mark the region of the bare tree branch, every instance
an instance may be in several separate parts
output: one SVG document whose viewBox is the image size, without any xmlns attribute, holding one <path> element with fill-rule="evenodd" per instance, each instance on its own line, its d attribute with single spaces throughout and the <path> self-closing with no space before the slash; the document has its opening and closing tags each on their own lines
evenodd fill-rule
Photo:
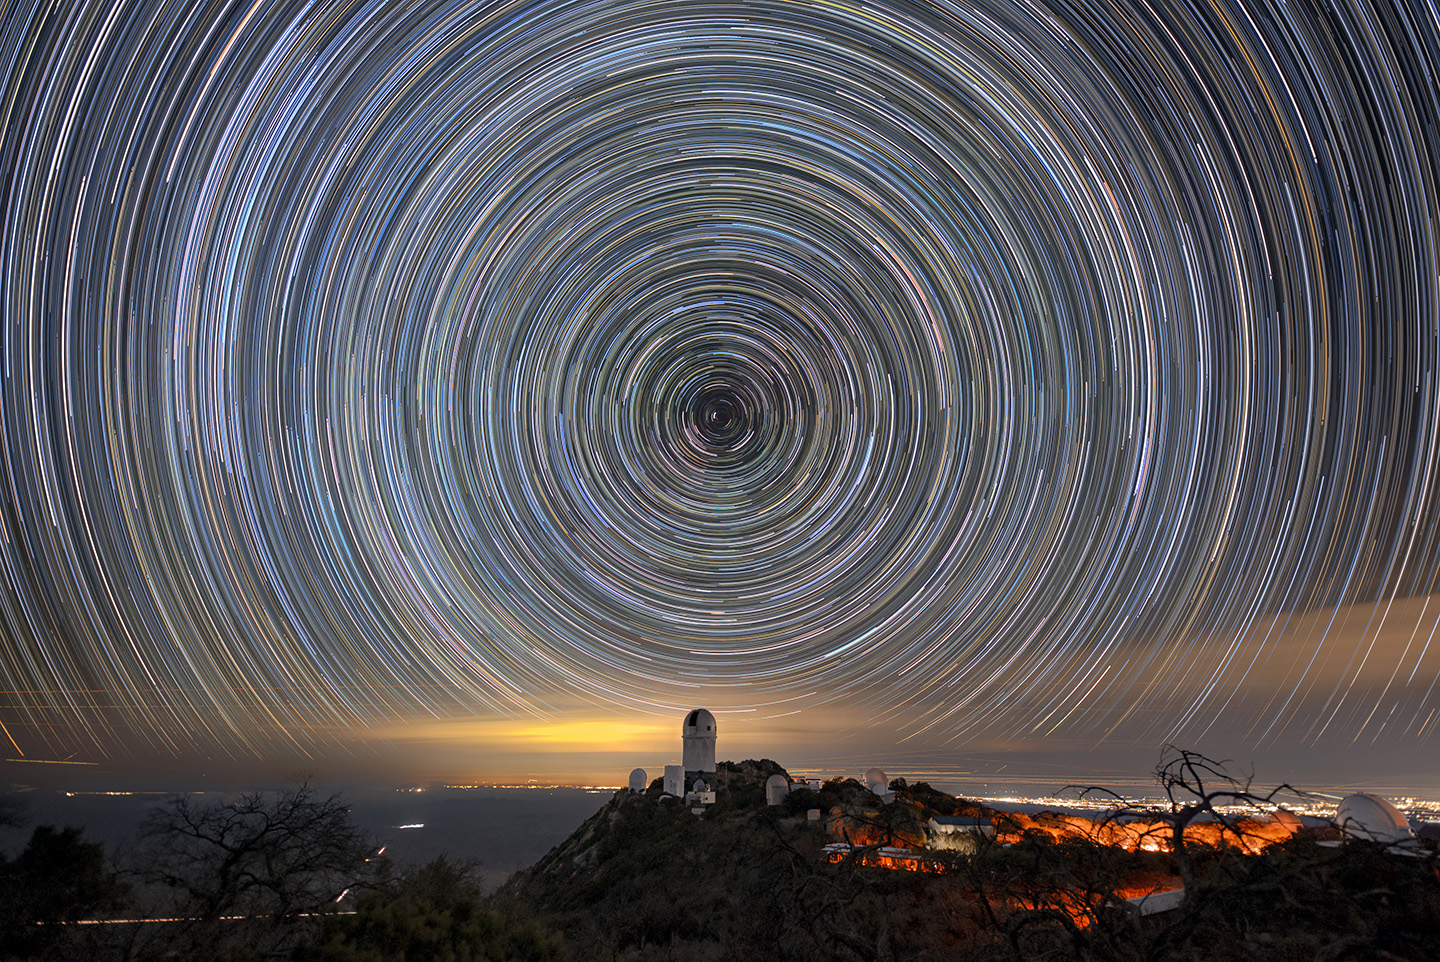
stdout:
<svg viewBox="0 0 1440 962">
<path fill-rule="evenodd" d="M 136 877 L 163 898 L 157 910 L 169 917 L 189 920 L 189 949 L 212 950 L 211 941 L 220 937 L 215 923 L 222 919 L 248 919 L 252 926 L 226 925 L 225 933 L 261 930 L 274 934 L 286 929 L 299 917 L 328 911 L 348 888 L 361 884 L 371 871 L 368 860 L 375 843 L 351 821 L 349 809 L 336 794 L 322 798 L 308 783 L 300 782 L 276 792 L 250 792 L 222 801 L 201 803 L 189 796 L 176 796 L 152 812 L 143 825 Z"/>
</svg>

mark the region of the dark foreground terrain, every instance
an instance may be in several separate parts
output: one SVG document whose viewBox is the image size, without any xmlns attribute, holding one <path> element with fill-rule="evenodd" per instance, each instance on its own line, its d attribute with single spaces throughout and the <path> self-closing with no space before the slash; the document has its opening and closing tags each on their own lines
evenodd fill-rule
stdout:
<svg viewBox="0 0 1440 962">
<path fill-rule="evenodd" d="M 892 784 L 895 799 L 885 802 L 848 778 L 792 792 L 780 806 L 766 806 L 762 785 L 779 765 L 749 761 L 720 765 L 718 802 L 698 815 L 653 784 L 645 793 L 619 792 L 560 845 L 487 897 L 474 867 L 441 857 L 420 868 L 396 870 L 352 821 L 342 799 L 320 796 L 305 785 L 214 802 L 173 799 L 148 818 L 134 844 L 109 853 L 77 832 L 38 827 L 26 847 L 0 864 L 0 956 L 7 959 L 364 962 L 565 962 L 569 960 L 963 961 L 970 960 L 1101 960 L 1163 962 L 1440 959 L 1440 867 L 1433 849 L 1394 850 L 1307 833 L 1279 840 L 1203 820 L 1162 846 L 1143 826 L 1174 827 L 1179 807 L 1100 825 L 1055 813 L 1024 816 L 994 811 L 921 785 Z M 976 816 L 994 823 L 998 834 L 968 851 L 897 853 L 891 846 L 916 848 L 932 815 Z M 1176 910 L 1142 917 L 1125 899 L 1177 887 L 1186 879 L 1188 896 Z M 853 844 L 845 853 L 825 851 L 841 837 Z"/>
<path fill-rule="evenodd" d="M 1013 816 L 919 786 L 898 788 L 894 803 L 882 804 L 854 781 L 831 781 L 821 793 L 795 792 L 779 807 L 765 807 L 760 788 L 774 763 L 729 765 L 729 788 L 718 805 L 697 817 L 653 787 L 646 795 L 619 795 L 541 862 L 516 876 L 499 896 L 566 936 L 567 958 L 658 960 L 1092 960 L 1435 960 L 1440 959 L 1440 877 L 1435 856 L 1394 855 L 1378 845 L 1325 846 L 1312 834 L 1247 851 L 1242 845 L 1190 845 L 1185 869 L 1196 877 L 1191 898 L 1177 911 L 1142 918 L 1123 903 L 1126 897 L 1177 887 L 1182 870 L 1171 853 L 1127 849 L 1048 826 L 1073 824 L 1073 819 Z M 925 866 L 877 857 L 880 845 L 912 842 L 932 814 L 986 815 L 1000 826 L 1000 840 L 969 855 L 939 854 Z M 828 862 L 821 850 L 838 832 L 862 844 L 837 863 Z M 814 807 L 827 815 L 822 823 L 805 818 Z"/>
</svg>

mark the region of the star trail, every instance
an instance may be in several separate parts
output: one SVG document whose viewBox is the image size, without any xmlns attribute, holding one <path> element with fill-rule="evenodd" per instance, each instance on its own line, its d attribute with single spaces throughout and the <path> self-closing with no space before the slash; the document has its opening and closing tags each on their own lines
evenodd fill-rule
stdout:
<svg viewBox="0 0 1440 962">
<path fill-rule="evenodd" d="M 1202 738 L 1218 717 L 1238 717 L 1246 740 L 1430 740 L 1440 722 L 1440 289 L 1440 15 L 1428 0 L 1387 3 L 727 2 L 116 2 L 11 0 L 3 16 L 0 398 L 0 722 L 17 752 L 261 752 L 278 738 L 306 750 L 342 732 L 473 713 L 551 718 L 576 705 L 666 715 L 695 704 L 772 716 L 824 704 L 926 738 Z"/>
</svg>

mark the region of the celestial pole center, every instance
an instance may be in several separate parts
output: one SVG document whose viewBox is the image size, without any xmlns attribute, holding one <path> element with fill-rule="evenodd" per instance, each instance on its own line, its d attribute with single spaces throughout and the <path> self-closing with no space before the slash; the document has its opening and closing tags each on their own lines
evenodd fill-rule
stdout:
<svg viewBox="0 0 1440 962">
<path fill-rule="evenodd" d="M 276 737 L 304 746 L 399 719 L 511 713 L 547 716 L 581 705 L 665 714 L 695 703 L 764 714 L 842 703 L 876 723 L 940 738 L 1196 738 L 1225 716 L 1249 739 L 1431 738 L 1440 720 L 1440 468 L 1440 109 L 1440 23 L 1425 3 L 1185 3 L 910 2 L 455 0 L 432 4 L 87 0 L 14 6 L 3 24 L 0 400 L 1 720 L 17 750 L 114 751 L 120 743 L 253 754 Z"/>
</svg>

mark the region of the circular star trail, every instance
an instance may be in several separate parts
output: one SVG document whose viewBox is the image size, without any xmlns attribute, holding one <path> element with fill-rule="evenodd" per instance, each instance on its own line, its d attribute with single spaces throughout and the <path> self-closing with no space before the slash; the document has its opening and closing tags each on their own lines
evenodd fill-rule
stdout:
<svg viewBox="0 0 1440 962">
<path fill-rule="evenodd" d="M 553 710 L 562 705 L 791 709 L 828 702 L 936 733 L 1193 733 L 1246 702 L 1251 736 L 1428 737 L 1438 721 L 1440 529 L 1437 384 L 1440 30 L 1433 5 L 788 2 L 102 3 L 19 0 L 2 21 L 0 563 L 5 730 L 20 750 L 211 745 L 232 753 L 416 715 Z"/>
</svg>

